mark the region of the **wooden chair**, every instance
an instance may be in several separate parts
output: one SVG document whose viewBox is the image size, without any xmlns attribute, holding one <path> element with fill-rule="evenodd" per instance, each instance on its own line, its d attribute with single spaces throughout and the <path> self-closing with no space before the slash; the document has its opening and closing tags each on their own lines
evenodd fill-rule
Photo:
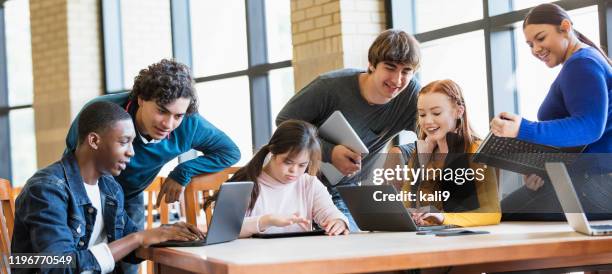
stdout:
<svg viewBox="0 0 612 274">
<path fill-rule="evenodd" d="M 154 218 L 153 212 L 155 203 L 154 200 L 157 196 L 161 189 L 161 186 L 166 177 L 156 177 L 149 186 L 145 189 L 145 193 L 147 196 L 147 217 L 145 229 L 149 229 L 153 228 Z M 165 224 L 169 223 L 169 208 L 168 204 L 164 201 L 162 201 L 159 208 L 157 209 L 160 215 L 160 223 Z M 152 261 L 147 261 L 147 265 L 146 269 L 148 274 L 152 274 L 153 272 L 154 265 Z M 143 270 L 142 265 L 139 269 L 139 273 L 142 273 Z"/>
<path fill-rule="evenodd" d="M 6 221 L 8 232 L 9 239 L 11 238 L 13 233 L 15 204 L 14 199 L 12 193 L 12 189 L 11 185 L 9 181 L 4 179 L 0 179 L 0 201 Z"/>
<path fill-rule="evenodd" d="M 16 199 L 18 195 L 19 195 L 23 188 L 22 186 L 15 186 L 17 187 L 12 187 L 11 198 L 12 201 L 14 202 Z"/>
<path fill-rule="evenodd" d="M 184 193 L 185 205 L 185 212 L 187 223 L 189 223 L 197 226 L 197 217 L 199 214 L 200 208 L 199 197 L 198 193 L 202 192 L 203 202 L 208 198 L 213 195 L 214 191 L 216 191 L 220 188 L 221 184 L 228 180 L 240 167 L 230 167 L 215 173 L 205 174 L 194 176 L 186 188 Z M 206 226 L 210 225 L 212 214 L 212 207 L 205 208 L 206 222 Z"/>
<path fill-rule="evenodd" d="M 11 240 L 13 232 L 14 220 L 14 210 L 15 206 L 12 197 L 12 190 L 10 182 L 4 179 L 0 179 L 0 273 L 10 273 L 10 270 L 7 257 L 6 256 L 10 254 L 11 244 Z"/>
<path fill-rule="evenodd" d="M 3 211 L 5 210 L 0 206 L 0 274 L 10 274 L 10 269 L 7 256 L 10 255 L 10 239 L 8 235 L 8 229 L 6 220 Z"/>
<path fill-rule="evenodd" d="M 156 177 L 153 181 L 145 190 L 148 199 L 147 208 L 147 220 L 145 228 L 148 229 L 153 228 L 153 222 L 154 220 L 153 215 L 154 204 L 155 206 L 154 198 L 156 198 L 161 189 L 161 185 L 165 179 L 165 177 Z M 162 201 L 158 210 L 160 217 L 160 223 L 165 224 L 169 223 L 169 208 L 168 204 L 164 201 Z"/>
</svg>

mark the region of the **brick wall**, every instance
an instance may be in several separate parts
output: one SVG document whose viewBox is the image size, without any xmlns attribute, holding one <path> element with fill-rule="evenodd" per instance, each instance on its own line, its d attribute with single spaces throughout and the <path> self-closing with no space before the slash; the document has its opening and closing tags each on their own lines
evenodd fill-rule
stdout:
<svg viewBox="0 0 612 274">
<path fill-rule="evenodd" d="M 377 34 L 384 30 L 385 25 L 384 6 L 384 0 L 291 0 L 291 12 L 293 51 L 293 61 L 295 85 L 296 91 L 298 91 L 320 74 L 332 70 L 348 67 L 367 68 L 367 50 Z"/>
<path fill-rule="evenodd" d="M 34 87 L 34 101 L 37 154 L 37 164 L 39 168 L 58 160 L 64 149 L 65 139 L 70 123 L 84 102 L 100 94 L 102 85 L 100 33 L 99 32 L 99 0 L 30 0 L 30 9 L 33 75 Z"/>
<path fill-rule="evenodd" d="M 385 29 L 384 0 L 346 0 L 341 2 L 342 37 L 344 53 L 343 57 L 344 67 L 355 67 L 366 68 L 368 63 L 367 60 L 367 52 L 371 44 L 379 33 Z"/>
<path fill-rule="evenodd" d="M 103 51 L 99 22 L 101 21 L 98 0 L 68 0 L 69 60 L 69 68 L 71 108 L 71 121 L 74 119 L 86 102 L 99 95 L 103 94 Z"/>
<path fill-rule="evenodd" d="M 100 0 L 30 0 L 30 10 L 34 88 L 34 102 L 38 164 L 39 168 L 56 161 L 64 150 L 65 138 L 71 122 L 87 101 L 104 93 L 103 76 L 103 49 L 100 29 Z M 160 59 L 172 57 L 170 21 L 170 6 L 168 0 L 121 0 L 123 34 L 122 39 L 123 47 L 125 84 L 126 88 L 131 88 L 133 81 L 139 70 Z"/>
</svg>

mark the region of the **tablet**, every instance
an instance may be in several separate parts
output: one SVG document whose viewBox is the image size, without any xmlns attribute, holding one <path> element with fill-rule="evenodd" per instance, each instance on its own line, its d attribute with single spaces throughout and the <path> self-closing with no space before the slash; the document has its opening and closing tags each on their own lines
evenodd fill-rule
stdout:
<svg viewBox="0 0 612 274">
<path fill-rule="evenodd" d="M 254 238 L 261 238 L 265 239 L 274 238 L 298 237 L 307 236 L 314 236 L 325 235 L 325 230 L 321 229 L 316 230 L 300 232 L 296 232 L 274 233 L 258 233 L 251 236 Z"/>
<path fill-rule="evenodd" d="M 368 149 L 341 112 L 337 110 L 331 114 L 323 124 L 319 128 L 319 135 L 323 138 L 335 144 L 345 146 L 354 152 L 362 154 L 370 153 Z M 330 163 L 322 162 L 320 167 L 321 171 L 325 176 L 331 185 L 336 185 L 345 176 Z"/>
<path fill-rule="evenodd" d="M 331 114 L 323 124 L 319 128 L 319 134 L 324 138 L 335 144 L 346 146 L 348 148 L 357 153 L 365 154 L 369 153 L 368 149 L 341 112 L 337 110 Z"/>
</svg>

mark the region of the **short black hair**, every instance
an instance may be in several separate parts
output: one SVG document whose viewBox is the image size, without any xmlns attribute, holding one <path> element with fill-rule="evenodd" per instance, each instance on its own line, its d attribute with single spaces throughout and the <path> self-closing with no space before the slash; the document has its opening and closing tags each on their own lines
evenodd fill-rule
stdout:
<svg viewBox="0 0 612 274">
<path fill-rule="evenodd" d="M 195 83 L 188 66 L 173 60 L 163 59 L 159 62 L 148 66 L 148 68 L 142 69 L 136 77 L 134 83 L 130 96 L 130 100 L 136 100 L 139 98 L 148 101 L 154 100 L 159 106 L 165 106 L 173 102 L 179 98 L 186 98 L 190 99 L 190 103 L 186 113 L 190 114 L 198 112 L 198 100 L 194 84 Z"/>
<path fill-rule="evenodd" d="M 131 120 L 131 116 L 123 109 L 118 105 L 114 103 L 106 101 L 97 101 L 86 106 L 80 113 L 78 121 L 78 139 L 80 144 L 84 141 L 88 134 L 92 132 L 101 133 L 119 121 L 126 120 Z"/>
</svg>

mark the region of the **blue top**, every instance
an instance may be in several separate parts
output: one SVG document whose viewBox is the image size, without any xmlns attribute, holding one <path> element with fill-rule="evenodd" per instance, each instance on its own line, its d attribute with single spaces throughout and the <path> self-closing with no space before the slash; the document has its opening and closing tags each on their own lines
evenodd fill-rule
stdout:
<svg viewBox="0 0 612 274">
<path fill-rule="evenodd" d="M 611 90 L 612 84 L 612 69 L 605 58 L 594 48 L 589 47 L 578 50 L 567 60 L 551 87 L 538 112 L 539 122 L 534 122 L 523 119 L 520 126 L 518 138 L 530 142 L 560 147 L 570 147 L 587 145 L 584 152 L 597 153 L 612 153 L 612 94 Z"/>
<path fill-rule="evenodd" d="M 29 179 L 15 202 L 15 219 L 11 250 L 12 254 L 25 253 L 44 253 L 56 255 L 72 255 L 76 268 L 50 269 L 12 269 L 13 273 L 32 273 L 37 272 L 52 273 L 80 273 L 88 270 L 100 272 L 100 266 L 94 256 L 88 249 L 89 241 L 93 241 L 91 235 L 97 215 L 97 210 L 92 204 L 88 197 L 76 158 L 72 152 L 64 155 L 61 160 L 45 168 L 38 171 Z M 122 238 L 139 230 L 126 213 L 123 206 L 123 191 L 111 175 L 104 175 L 99 178 L 98 183 L 100 191 L 104 229 L 109 243 Z M 140 262 L 132 251 L 123 261 L 134 263 Z"/>
<path fill-rule="evenodd" d="M 237 146 L 225 133 L 218 129 L 197 113 L 184 116 L 180 125 L 170 133 L 169 138 L 165 138 L 158 143 L 152 143 L 144 144 L 140 138 L 134 138 L 133 147 L 135 154 L 131 159 L 125 170 L 115 178 L 123 188 L 127 200 L 141 193 L 153 180 L 165 164 L 180 155 L 192 149 L 200 151 L 203 155 L 180 164 L 168 175 L 183 186 L 189 183 L 191 177 L 199 174 L 216 172 L 235 164 L 240 158 L 240 152 Z M 126 108 L 129 98 L 129 92 L 98 97 L 88 103 L 103 100 L 112 102 Z M 75 150 L 78 139 L 78 115 L 73 122 L 66 138 L 67 151 Z M 138 103 L 132 103 L 127 111 L 132 117 L 134 124 Z"/>
</svg>

